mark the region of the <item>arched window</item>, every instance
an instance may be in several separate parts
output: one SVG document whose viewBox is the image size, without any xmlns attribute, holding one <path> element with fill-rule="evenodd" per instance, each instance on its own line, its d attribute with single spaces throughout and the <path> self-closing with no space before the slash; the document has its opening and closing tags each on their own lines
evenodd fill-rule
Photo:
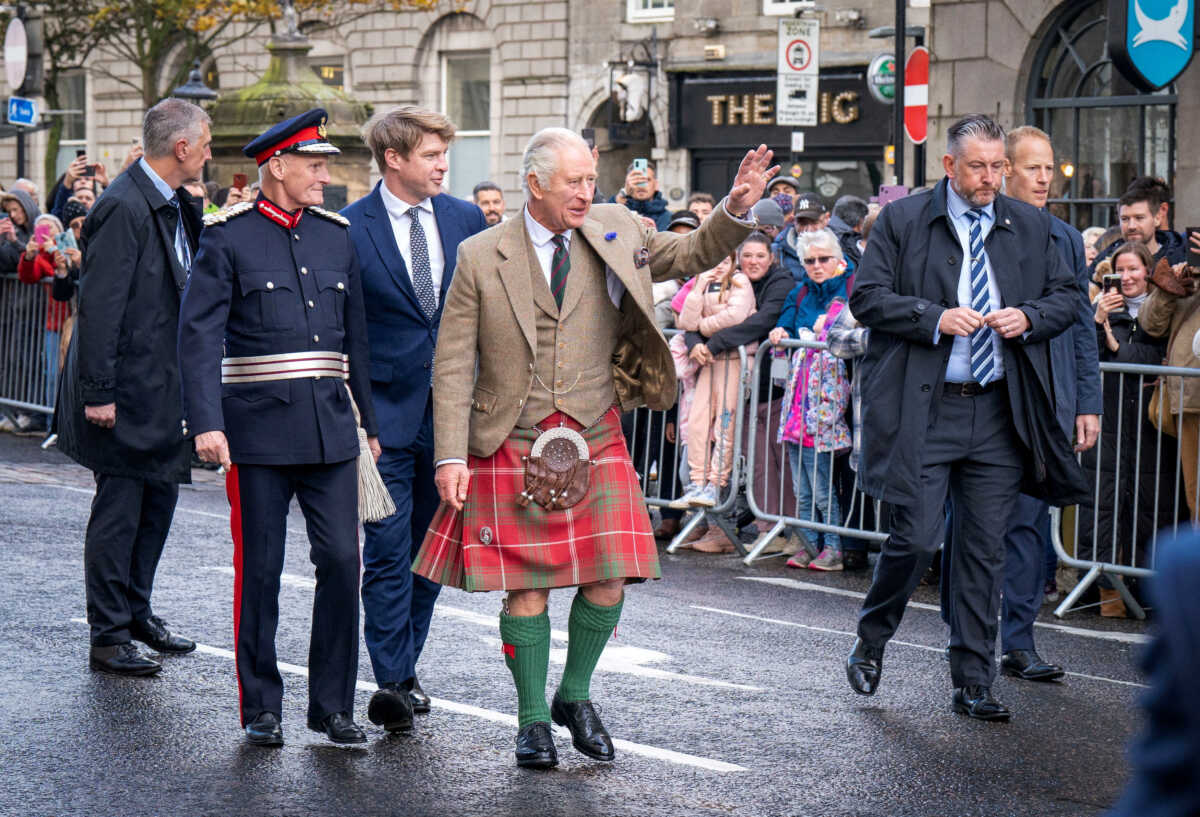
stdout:
<svg viewBox="0 0 1200 817">
<path fill-rule="evenodd" d="M 1107 3 L 1103 0 L 1069 0 L 1056 11 L 1034 57 L 1027 94 L 1027 119 L 1050 134 L 1059 166 L 1051 191 L 1050 206 L 1053 212 L 1081 229 L 1093 225 L 1106 226 L 1115 222 L 1114 205 L 1133 177 L 1143 175 L 1160 176 L 1173 186 L 1176 94 L 1172 86 L 1150 95 L 1134 89 L 1114 67 L 1107 51 Z"/>
</svg>

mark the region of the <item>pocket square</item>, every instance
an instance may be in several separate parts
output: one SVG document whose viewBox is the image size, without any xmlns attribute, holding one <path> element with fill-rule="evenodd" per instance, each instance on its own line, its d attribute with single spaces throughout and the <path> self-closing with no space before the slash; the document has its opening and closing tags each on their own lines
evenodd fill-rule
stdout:
<svg viewBox="0 0 1200 817">
<path fill-rule="evenodd" d="M 634 263 L 636 268 L 641 268 L 646 266 L 649 262 L 650 253 L 647 247 L 642 247 L 634 253 Z"/>
</svg>

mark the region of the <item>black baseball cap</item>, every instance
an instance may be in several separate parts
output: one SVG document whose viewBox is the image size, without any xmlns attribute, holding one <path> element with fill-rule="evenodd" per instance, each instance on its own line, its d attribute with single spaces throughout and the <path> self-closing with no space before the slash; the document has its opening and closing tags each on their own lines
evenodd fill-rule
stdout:
<svg viewBox="0 0 1200 817">
<path fill-rule="evenodd" d="M 795 203 L 794 212 L 794 218 L 817 219 L 827 212 L 827 208 L 818 196 L 814 193 L 804 193 L 799 196 Z"/>
</svg>

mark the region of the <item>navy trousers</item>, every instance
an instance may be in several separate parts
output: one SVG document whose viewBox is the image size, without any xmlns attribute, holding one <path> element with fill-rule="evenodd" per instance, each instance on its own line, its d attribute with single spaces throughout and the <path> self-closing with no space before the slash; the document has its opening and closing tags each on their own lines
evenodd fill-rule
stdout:
<svg viewBox="0 0 1200 817">
<path fill-rule="evenodd" d="M 946 499 L 949 494 L 953 503 L 953 537 L 957 543 L 949 562 L 951 578 L 948 612 L 951 624 L 950 659 L 953 686 L 990 685 L 995 675 L 994 652 L 998 600 L 1004 560 L 1004 532 L 997 529 L 996 520 L 1007 518 L 1018 495 L 1023 463 L 1004 387 L 978 397 L 941 396 L 936 422 L 928 429 L 920 476 L 924 494 L 914 506 L 891 505 L 890 535 L 882 546 L 871 586 L 864 601 L 857 628 L 859 637 L 868 644 L 883 645 L 895 634 L 911 594 L 926 571 L 944 537 Z"/>
<path fill-rule="evenodd" d="M 377 465 L 397 509 L 394 514 L 379 522 L 366 524 L 363 557 L 362 600 L 365 617 L 364 636 L 377 683 L 402 682 L 415 676 L 415 666 L 425 643 L 434 606 L 442 586 L 412 572 L 412 564 L 439 503 L 434 477 L 432 414 L 431 403 L 427 405 L 416 440 L 405 449 L 384 448 Z"/>
<path fill-rule="evenodd" d="M 1047 572 L 1046 550 L 1049 545 L 1050 533 L 1049 505 L 1045 501 L 1020 493 L 1012 512 L 1010 525 L 1005 537 L 1005 553 L 1003 591 L 1001 603 L 1001 650 L 1035 650 L 1033 628 L 1042 603 Z M 953 558 L 954 538 L 951 512 L 943 551 L 940 589 L 943 620 L 950 625 L 951 573 L 949 566 Z"/>
<path fill-rule="evenodd" d="M 130 626 L 132 622 L 145 620 L 152 615 L 150 600 L 156 570 L 171 524 L 178 496 L 178 484 L 96 473 L 96 490 L 85 535 L 84 555 L 87 613 L 93 646 L 109 646 L 131 641 Z"/>
<path fill-rule="evenodd" d="M 309 720 L 319 720 L 338 711 L 352 714 L 357 675 L 359 612 L 358 489 L 356 459 L 334 464 L 273 466 L 236 465 L 227 477 L 226 486 L 231 505 L 231 525 L 234 543 L 234 618 L 237 671 L 242 725 L 249 723 L 263 711 L 282 716 L 283 683 L 277 665 L 275 638 L 278 624 L 280 579 L 283 568 L 287 513 L 292 496 L 296 497 L 304 515 L 316 577 L 309 654 Z"/>
</svg>

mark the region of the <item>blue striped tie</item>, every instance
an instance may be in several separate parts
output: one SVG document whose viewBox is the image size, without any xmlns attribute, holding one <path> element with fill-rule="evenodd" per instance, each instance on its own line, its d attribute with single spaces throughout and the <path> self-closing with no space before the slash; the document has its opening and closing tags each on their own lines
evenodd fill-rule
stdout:
<svg viewBox="0 0 1200 817">
<path fill-rule="evenodd" d="M 981 219 L 983 212 L 980 208 L 972 208 L 965 214 L 971 224 L 969 233 L 970 261 L 971 308 L 982 315 L 987 315 L 991 310 L 986 265 L 986 253 L 983 242 Z M 993 345 L 993 330 L 985 325 L 970 336 L 970 367 L 973 378 L 980 384 L 986 384 L 995 374 L 995 363 Z"/>
</svg>

